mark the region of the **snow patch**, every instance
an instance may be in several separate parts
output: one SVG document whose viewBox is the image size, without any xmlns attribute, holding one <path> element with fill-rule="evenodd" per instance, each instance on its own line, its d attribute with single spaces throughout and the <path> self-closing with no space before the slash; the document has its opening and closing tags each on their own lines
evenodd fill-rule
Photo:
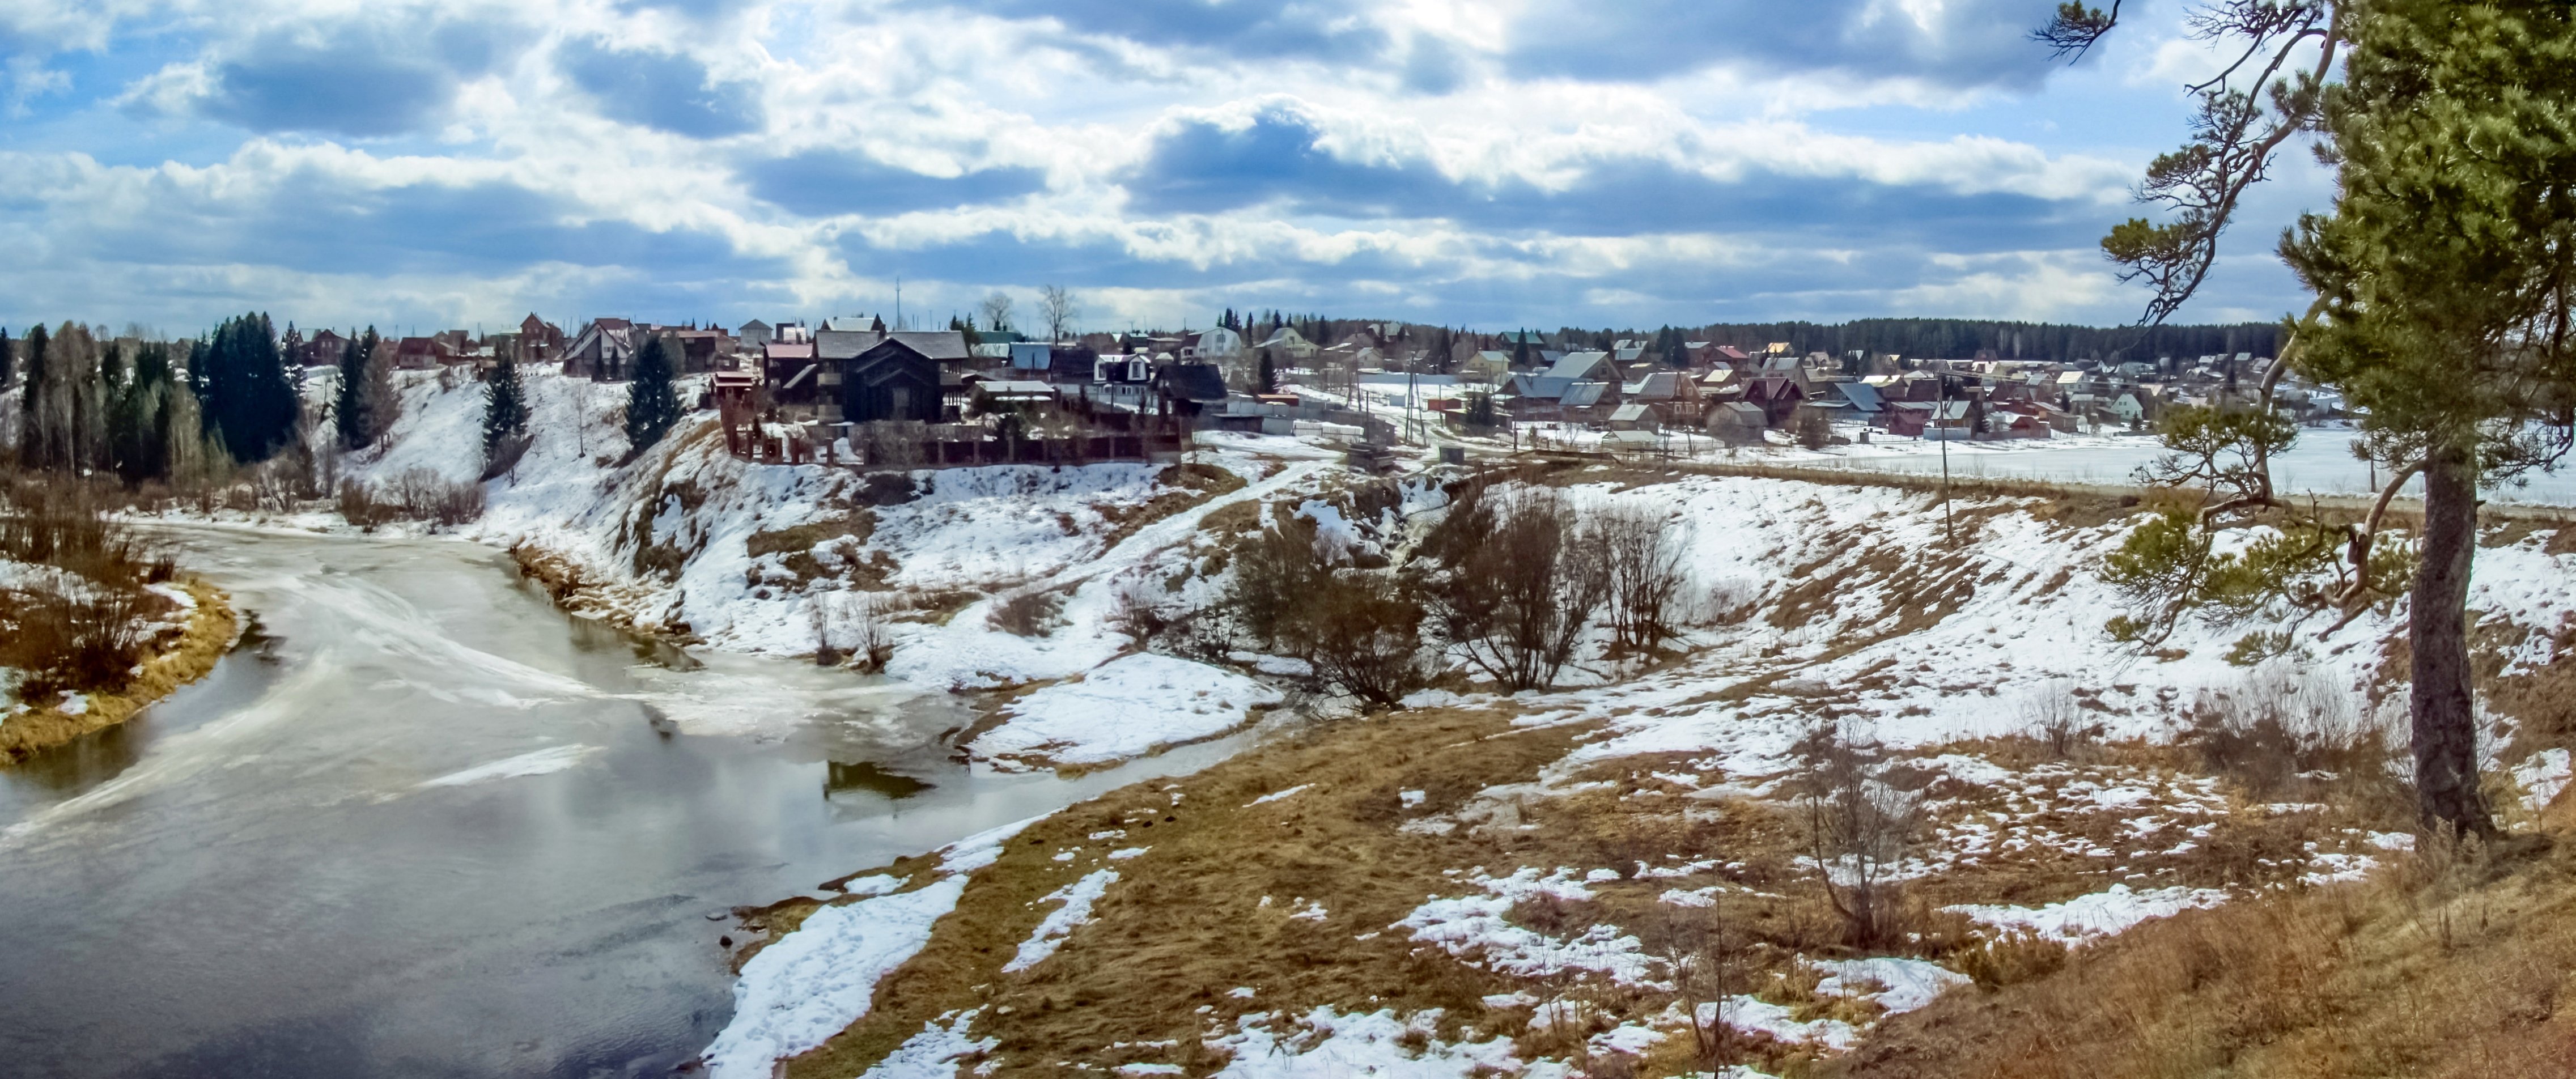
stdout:
<svg viewBox="0 0 2576 1079">
<path fill-rule="evenodd" d="M 1283 695 L 1240 674 L 1170 656 L 1142 653 L 1116 659 L 1087 673 L 1080 681 L 1044 687 L 1011 704 L 1006 723 L 978 737 L 968 748 L 973 754 L 1006 768 L 1056 764 L 1093 764 L 1149 754 L 1159 748 L 1214 737 L 1245 724 L 1251 708 L 1279 704 Z"/>
<path fill-rule="evenodd" d="M 2177 887 L 2134 892 L 2125 884 L 2114 884 L 2107 890 L 2040 907 L 1966 904 L 1942 908 L 1965 915 L 1976 922 L 2010 930 L 2023 930 L 2044 938 L 2080 943 L 2118 934 L 2146 920 L 2171 916 L 2186 910 L 2214 908 L 2229 899 L 2226 891 Z"/>
<path fill-rule="evenodd" d="M 795 931 L 770 944 L 746 963 L 734 990 L 734 1015 L 703 1056 L 711 1079 L 768 1079 L 775 1061 L 810 1050 L 868 1014 L 877 981 L 925 947 L 935 922 L 953 910 L 966 884 L 965 875 L 946 877 L 921 889 L 820 908 Z"/>
<path fill-rule="evenodd" d="M 1120 875 L 1115 870 L 1100 869 L 1043 897 L 1039 902 L 1057 902 L 1062 905 L 1047 915 L 1033 931 L 1030 937 L 1019 945 L 1015 957 L 1001 969 L 1005 972 L 1016 972 L 1030 968 L 1052 956 L 1076 928 L 1089 922 L 1092 905 Z"/>
</svg>

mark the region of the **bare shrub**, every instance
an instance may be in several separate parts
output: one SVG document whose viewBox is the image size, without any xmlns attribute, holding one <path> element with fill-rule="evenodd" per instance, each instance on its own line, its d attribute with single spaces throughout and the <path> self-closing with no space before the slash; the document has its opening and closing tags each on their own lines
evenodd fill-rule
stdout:
<svg viewBox="0 0 2576 1079">
<path fill-rule="evenodd" d="M 877 597 L 867 593 L 819 591 L 809 599 L 808 618 L 815 635 L 817 664 L 828 666 L 847 665 L 864 673 L 880 673 L 893 656 L 894 641 Z"/>
<path fill-rule="evenodd" d="M 1027 590 L 1010 594 L 996 600 L 987 617 L 987 624 L 991 629 L 1024 637 L 1047 636 L 1060 623 L 1064 596 L 1060 593 L 1048 590 Z"/>
<path fill-rule="evenodd" d="M 1602 560 L 1608 619 L 1618 648 L 1652 652 L 1665 640 L 1678 636 L 1677 607 L 1686 582 L 1679 545 L 1669 538 L 1666 519 L 1632 506 L 1609 506 L 1589 514 L 1580 541 Z"/>
<path fill-rule="evenodd" d="M 1387 571 L 1350 567 L 1340 546 L 1319 543 L 1313 520 L 1295 516 L 1263 530 L 1236 551 L 1224 606 L 1227 613 L 1265 645 L 1308 661 L 1318 681 L 1361 702 L 1365 709 L 1391 707 L 1428 683 L 1433 672 L 1421 657 L 1423 609 Z M 1185 651 L 1221 655 L 1232 648 L 1231 634 L 1212 617 L 1190 616 Z"/>
<path fill-rule="evenodd" d="M 339 488 L 337 505 L 338 511 L 349 524 L 364 529 L 370 529 L 399 518 L 398 507 L 377 500 L 368 485 L 353 479 L 343 480 Z"/>
<path fill-rule="evenodd" d="M 1225 605 L 1248 633 L 1267 646 L 1278 647 L 1285 629 L 1294 628 L 1295 616 L 1320 580 L 1330 577 L 1328 559 L 1319 552 L 1314 521 L 1301 517 L 1290 517 L 1260 531 L 1235 552 L 1232 562 L 1234 572 L 1227 586 Z"/>
<path fill-rule="evenodd" d="M 1787 788 L 1805 814 L 1807 853 L 1815 864 L 1831 908 L 1845 921 L 1847 943 L 1856 948 L 1879 948 L 1901 939 L 1903 918 L 1902 869 L 1923 824 L 1919 776 L 1888 761 L 1883 744 L 1854 730 L 1847 721 L 1823 720 L 1814 725 L 1791 750 L 1798 766 Z"/>
<path fill-rule="evenodd" d="M 2025 729 L 2057 759 L 2070 758 L 2099 733 L 2100 727 L 2088 715 L 2074 692 L 2072 681 L 2054 678 L 2042 684 L 2022 703 L 2022 715 Z"/>
<path fill-rule="evenodd" d="M 1721 916 L 1722 906 L 1671 909 L 1652 929 L 1651 949 L 1665 961 L 1680 1011 L 1691 1034 L 1693 1061 L 1711 1071 L 1740 1062 L 1746 1045 L 1742 1036 L 1726 1018 L 1731 999 L 1752 989 L 1756 967 L 1749 949 L 1749 935 Z"/>
<path fill-rule="evenodd" d="M 1576 540 L 1576 516 L 1558 493 L 1540 487 L 1501 497 L 1486 489 L 1470 488 L 1461 495 L 1424 545 L 1447 564 L 1427 579 L 1424 594 L 1433 627 L 1444 644 L 1459 649 L 1469 663 L 1514 691 L 1550 686 L 1572 656 L 1584 627 L 1602 604 L 1608 589 L 1604 562 Z"/>
<path fill-rule="evenodd" d="M 1155 602 L 1153 583 L 1143 578 L 1131 578 L 1122 582 L 1114 589 L 1111 611 L 1105 620 L 1109 628 L 1130 638 L 1134 646 L 1140 649 L 1148 648 L 1171 629 L 1177 618 Z"/>
<path fill-rule="evenodd" d="M 338 509 L 349 523 L 366 529 L 395 520 L 418 520 L 451 527 L 473 521 L 483 513 L 485 499 L 481 484 L 451 482 L 430 468 L 414 468 L 403 471 L 384 483 L 371 485 L 344 479 L 338 494 Z"/>
<path fill-rule="evenodd" d="M 2271 799 L 2309 782 L 2368 786 L 2389 783 L 2389 765 L 2395 749 L 2391 731 L 2361 712 L 2356 695 L 2322 672 L 2294 672 L 2284 664 L 2256 670 L 2236 685 L 2202 690 L 2191 707 L 2192 739 L 2207 769 L 2239 784 L 2252 799 Z"/>
<path fill-rule="evenodd" d="M 1301 614 L 1302 653 L 1323 682 L 1373 708 L 1395 707 L 1408 695 L 1426 686 L 1432 673 L 1422 661 L 1421 606 L 1395 593 L 1391 580 L 1370 571 L 1348 570 L 1325 577 Z"/>
<path fill-rule="evenodd" d="M 23 670 L 19 696 L 27 700 L 65 689 L 122 689 L 150 643 L 151 629 L 146 617 L 155 605 L 143 585 L 168 579 L 174 571 L 168 558 L 107 514 L 105 500 L 79 483 L 17 481 L 0 490 L 0 557 L 45 568 L 16 574 L 13 585 L 0 589 L 0 666 Z"/>
</svg>

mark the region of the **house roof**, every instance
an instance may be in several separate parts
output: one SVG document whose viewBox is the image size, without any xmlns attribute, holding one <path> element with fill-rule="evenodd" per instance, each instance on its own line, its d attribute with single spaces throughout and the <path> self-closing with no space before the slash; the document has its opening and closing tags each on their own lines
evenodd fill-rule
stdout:
<svg viewBox="0 0 2576 1079">
<path fill-rule="evenodd" d="M 1588 381 L 1573 383 L 1565 389 L 1559 399 L 1561 405 L 1571 408 L 1578 407 L 1587 407 L 1597 404 L 1610 385 L 1604 382 Z"/>
<path fill-rule="evenodd" d="M 1610 416 L 1610 422 L 1631 422 L 1643 419 L 1648 415 L 1648 408 L 1644 403 L 1632 402 L 1620 405 Z"/>
<path fill-rule="evenodd" d="M 1163 366 L 1156 373 L 1163 384 L 1168 394 L 1181 400 L 1198 403 L 1221 401 L 1228 396 L 1222 376 L 1216 364 L 1176 363 Z"/>
<path fill-rule="evenodd" d="M 1650 372 L 1634 382 L 1628 383 L 1623 389 L 1623 395 L 1656 400 L 1671 400 L 1680 394 L 1681 373 L 1667 370 Z"/>
<path fill-rule="evenodd" d="M 1603 376 L 1595 374 L 1595 369 L 1607 363 L 1608 353 L 1596 351 L 1563 354 L 1552 357 L 1549 368 L 1544 371 L 1542 377 L 1566 379 L 1570 381 Z"/>
<path fill-rule="evenodd" d="M 1862 382 L 1838 381 L 1831 384 L 1835 391 L 1857 411 L 1865 413 L 1876 413 L 1882 411 L 1885 405 L 1877 386 Z"/>
<path fill-rule="evenodd" d="M 965 360 L 972 357 L 962 332 L 950 330 L 934 331 L 895 331 L 882 334 L 867 329 L 845 330 L 828 325 L 814 335 L 819 357 L 826 359 L 849 359 L 857 356 L 888 340 L 897 341 L 924 357 L 939 361 Z M 849 320 L 830 320 L 835 323 Z"/>
</svg>

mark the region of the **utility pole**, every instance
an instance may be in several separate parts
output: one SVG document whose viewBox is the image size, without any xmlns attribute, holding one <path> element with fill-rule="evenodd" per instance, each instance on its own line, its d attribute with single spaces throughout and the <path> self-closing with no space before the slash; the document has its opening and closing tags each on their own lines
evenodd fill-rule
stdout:
<svg viewBox="0 0 2576 1079">
<path fill-rule="evenodd" d="M 1955 548 L 1955 539 L 1950 502 L 1950 488 L 1951 484 L 1947 445 L 1948 412 L 1947 407 L 1949 378 L 1946 372 L 1940 378 L 1937 422 L 1944 435 L 1939 439 L 1942 464 L 1942 503 L 1944 515 L 1945 544 Z"/>
</svg>

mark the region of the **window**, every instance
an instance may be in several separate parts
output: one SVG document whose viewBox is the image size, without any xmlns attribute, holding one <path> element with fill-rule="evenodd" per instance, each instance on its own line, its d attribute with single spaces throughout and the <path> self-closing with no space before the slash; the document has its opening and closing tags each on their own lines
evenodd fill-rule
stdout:
<svg viewBox="0 0 2576 1079">
<path fill-rule="evenodd" d="M 888 389 L 889 419 L 907 419 L 911 410 L 910 401 L 910 387 L 897 386 Z"/>
</svg>

